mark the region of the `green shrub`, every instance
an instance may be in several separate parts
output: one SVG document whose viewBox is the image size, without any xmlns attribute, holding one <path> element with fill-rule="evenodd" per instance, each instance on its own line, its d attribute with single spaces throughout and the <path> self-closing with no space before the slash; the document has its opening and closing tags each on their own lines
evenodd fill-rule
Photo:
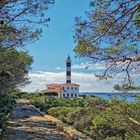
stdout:
<svg viewBox="0 0 140 140">
<path fill-rule="evenodd" d="M 46 96 L 58 96 L 58 93 L 56 92 L 51 92 L 47 93 L 42 93 Z"/>
<path fill-rule="evenodd" d="M 46 104 L 45 99 L 47 99 L 43 96 L 39 96 L 37 97 L 33 97 L 30 101 L 31 103 L 37 107 L 44 108 Z"/>
<path fill-rule="evenodd" d="M 41 94 L 39 95 L 40 94 L 32 96 L 31 100 L 34 105 L 41 108 L 43 111 L 47 112 L 51 115 L 58 118 L 64 122 L 69 124 L 76 128 L 78 130 L 88 135 L 92 138 L 96 136 L 96 139 L 105 140 L 121 140 L 125 139 L 130 140 L 139 140 L 140 138 L 140 129 L 131 122 L 127 117 L 131 117 L 139 122 L 140 122 L 140 99 L 139 99 L 135 102 L 127 102 L 125 99 L 119 100 L 117 98 L 113 98 L 109 100 L 105 100 L 101 98 L 97 97 L 87 97 L 81 98 L 83 97 L 75 98 L 65 98 L 47 97 Z"/>
<path fill-rule="evenodd" d="M 57 117 L 61 119 L 62 120 L 63 120 L 67 121 L 66 117 L 68 116 L 68 113 L 73 111 L 74 109 L 75 111 L 75 108 L 69 107 L 52 107 L 54 108 L 50 108 L 48 111 L 49 114 L 55 117 Z"/>
<path fill-rule="evenodd" d="M 7 122 L 6 114 L 4 113 L 0 113 L 0 128 L 3 129 L 6 127 L 6 120 Z"/>
<path fill-rule="evenodd" d="M 10 97 L 7 93 L 0 93 L 0 128 L 4 129 L 6 126 L 7 117 L 6 116 L 11 112 L 13 108 L 16 103 L 14 99 Z"/>
</svg>

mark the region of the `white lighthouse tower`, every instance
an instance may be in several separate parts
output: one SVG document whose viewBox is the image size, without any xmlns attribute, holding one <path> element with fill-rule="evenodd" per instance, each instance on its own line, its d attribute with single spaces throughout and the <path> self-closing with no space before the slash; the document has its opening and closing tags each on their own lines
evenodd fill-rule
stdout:
<svg viewBox="0 0 140 140">
<path fill-rule="evenodd" d="M 66 62 L 66 83 L 71 83 L 71 59 L 69 55 L 68 56 Z"/>
</svg>

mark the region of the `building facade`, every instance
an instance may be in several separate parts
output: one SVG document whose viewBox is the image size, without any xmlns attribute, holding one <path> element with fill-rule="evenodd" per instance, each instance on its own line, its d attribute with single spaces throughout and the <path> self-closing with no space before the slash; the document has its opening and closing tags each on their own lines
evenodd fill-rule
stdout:
<svg viewBox="0 0 140 140">
<path fill-rule="evenodd" d="M 78 84 L 70 83 L 63 83 L 65 84 L 61 84 L 61 88 L 63 91 L 61 93 L 61 97 L 67 97 L 69 98 L 72 97 L 70 98 L 74 97 L 78 97 L 79 95 L 79 85 Z"/>
<path fill-rule="evenodd" d="M 69 98 L 78 97 L 79 95 L 79 87 L 80 85 L 73 83 L 71 83 L 71 62 L 72 62 L 70 57 L 69 54 L 66 60 L 66 83 L 58 84 L 55 83 L 46 85 L 47 88 L 44 90 L 41 91 L 43 92 L 48 93 L 48 94 L 52 92 L 54 92 L 58 93 L 58 97 L 62 98 L 61 97 Z"/>
</svg>

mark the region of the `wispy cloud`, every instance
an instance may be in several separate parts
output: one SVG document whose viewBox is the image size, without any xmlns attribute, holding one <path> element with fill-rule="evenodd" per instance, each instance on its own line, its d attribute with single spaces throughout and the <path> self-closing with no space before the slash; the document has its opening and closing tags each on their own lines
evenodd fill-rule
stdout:
<svg viewBox="0 0 140 140">
<path fill-rule="evenodd" d="M 72 82 L 80 85 L 80 91 L 82 92 L 86 91 L 91 92 L 111 92 L 112 90 L 113 85 L 115 81 L 111 80 L 112 81 L 103 81 L 98 79 L 94 74 L 90 73 L 81 73 L 73 72 L 72 75 Z M 63 72 L 46 72 L 40 71 L 38 72 L 31 73 L 29 74 L 31 82 L 31 83 L 23 88 L 21 89 L 24 91 L 33 92 L 37 90 L 41 90 L 46 88 L 45 85 L 49 83 L 64 83 L 65 81 L 65 71 Z"/>
<path fill-rule="evenodd" d="M 104 70 L 105 68 L 105 64 L 99 63 L 97 63 L 93 64 L 93 63 L 89 61 L 90 62 L 88 62 L 77 64 L 72 65 L 72 68 L 75 69 L 83 69 L 96 70 Z"/>
<path fill-rule="evenodd" d="M 106 66 L 105 68 L 105 64 L 101 63 L 95 63 L 95 64 L 90 61 L 86 62 L 83 62 L 79 64 L 73 64 L 72 67 L 73 70 L 82 70 L 86 69 L 91 70 L 105 70 Z M 65 68 L 63 67 L 58 66 L 54 68 L 56 69 L 54 70 L 65 70 Z"/>
</svg>

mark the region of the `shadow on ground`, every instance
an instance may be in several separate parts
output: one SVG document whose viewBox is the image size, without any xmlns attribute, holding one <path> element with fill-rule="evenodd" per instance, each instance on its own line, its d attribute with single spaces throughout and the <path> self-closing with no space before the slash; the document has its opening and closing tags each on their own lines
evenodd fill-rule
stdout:
<svg viewBox="0 0 140 140">
<path fill-rule="evenodd" d="M 67 135 L 63 132 L 58 131 L 54 124 L 51 124 L 53 123 L 47 121 L 46 118 L 42 117 L 38 112 L 33 109 L 23 100 L 19 100 L 17 104 L 17 106 L 13 111 L 9 119 L 6 130 L 0 138 L 0 140 L 70 140 Z"/>
</svg>

